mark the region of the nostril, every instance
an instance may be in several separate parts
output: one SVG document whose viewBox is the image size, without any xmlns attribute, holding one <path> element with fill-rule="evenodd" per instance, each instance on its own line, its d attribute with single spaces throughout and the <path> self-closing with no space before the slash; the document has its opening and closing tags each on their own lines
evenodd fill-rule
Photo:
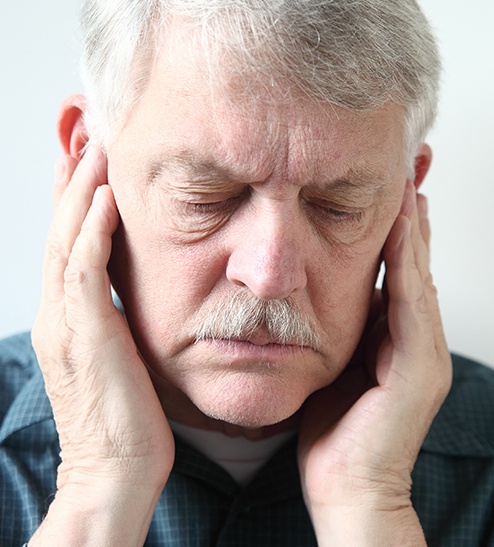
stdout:
<svg viewBox="0 0 494 547">
<path fill-rule="evenodd" d="M 304 283 L 301 277 L 305 277 L 305 273 L 296 271 L 297 269 L 293 263 L 288 264 L 286 260 L 281 261 L 267 260 L 263 257 L 245 256 L 240 257 L 237 253 L 236 257 L 231 257 L 227 269 L 227 279 L 236 286 L 249 289 L 258 298 L 262 300 L 270 300 L 287 298 L 296 290 L 303 288 Z"/>
<path fill-rule="evenodd" d="M 226 277 L 233 284 L 239 287 L 246 287 L 261 300 L 269 300 L 286 298 L 296 291 L 303 289 L 306 285 L 306 246 L 310 243 L 307 239 L 302 225 L 297 224 L 294 217 L 289 224 L 284 217 L 280 218 L 284 211 L 280 209 L 278 216 L 274 215 L 272 207 L 268 210 L 269 216 L 256 216 L 256 221 L 249 224 L 236 239 L 231 241 L 230 253 L 226 267 Z"/>
</svg>

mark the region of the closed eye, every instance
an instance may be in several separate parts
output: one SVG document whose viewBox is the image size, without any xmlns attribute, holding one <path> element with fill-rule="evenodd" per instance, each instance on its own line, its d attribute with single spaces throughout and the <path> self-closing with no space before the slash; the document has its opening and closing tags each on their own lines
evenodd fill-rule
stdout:
<svg viewBox="0 0 494 547">
<path fill-rule="evenodd" d="M 336 222 L 359 222 L 362 218 L 364 214 L 363 210 L 359 209 L 345 207 L 331 203 L 316 201 L 306 203 L 308 204 L 306 205 L 319 215 L 329 220 Z"/>
<path fill-rule="evenodd" d="M 229 212 L 234 209 L 246 198 L 249 192 L 248 188 L 239 194 L 224 199 L 223 196 L 213 198 L 207 195 L 201 196 L 200 200 L 194 201 L 190 200 L 182 201 L 182 205 L 186 214 L 195 215 L 208 215 L 225 212 Z M 209 199 L 209 202 L 204 200 Z"/>
</svg>

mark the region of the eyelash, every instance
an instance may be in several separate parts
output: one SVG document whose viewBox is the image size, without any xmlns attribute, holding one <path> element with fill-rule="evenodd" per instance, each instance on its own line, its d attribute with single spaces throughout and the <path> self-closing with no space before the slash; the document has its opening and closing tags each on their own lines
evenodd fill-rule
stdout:
<svg viewBox="0 0 494 547">
<path fill-rule="evenodd" d="M 334 222 L 343 223 L 357 223 L 361 221 L 363 216 L 363 211 L 357 210 L 348 210 L 338 209 L 334 207 L 329 206 L 325 206 L 318 203 L 313 203 L 309 206 L 319 214 L 323 216 L 327 219 L 328 215 Z"/>
<path fill-rule="evenodd" d="M 212 202 L 208 203 L 208 202 L 203 203 L 199 202 L 184 202 L 184 207 L 186 208 L 186 212 L 206 215 L 216 213 L 227 210 L 234 207 L 237 203 L 239 201 L 245 196 L 242 194 L 222 201 Z"/>
<path fill-rule="evenodd" d="M 328 219 L 332 222 L 342 224 L 356 224 L 360 222 L 364 216 L 364 212 L 359 210 L 349 210 L 339 209 L 333 206 L 310 202 L 306 202 L 306 206 L 313 212 L 315 211 L 321 219 L 327 223 Z M 241 200 L 245 199 L 245 193 L 221 201 L 211 202 L 183 202 L 186 214 L 206 215 L 210 215 L 222 212 L 227 212 L 236 207 Z"/>
</svg>

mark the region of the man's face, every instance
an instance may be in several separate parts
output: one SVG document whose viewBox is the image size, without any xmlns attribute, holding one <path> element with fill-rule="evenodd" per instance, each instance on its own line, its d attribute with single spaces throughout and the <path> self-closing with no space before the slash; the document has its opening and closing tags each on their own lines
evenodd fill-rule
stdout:
<svg viewBox="0 0 494 547">
<path fill-rule="evenodd" d="M 108 148 L 109 178 L 122 219 L 116 238 L 111 277 L 122 299 L 137 345 L 151 369 L 168 385 L 186 395 L 204 414 L 249 428 L 278 422 L 292 415 L 312 392 L 332 382 L 347 364 L 358 344 L 368 313 L 383 245 L 401 206 L 406 176 L 403 154 L 401 110 L 391 105 L 373 112 L 357 113 L 305 100 L 278 102 L 272 97 L 255 99 L 237 98 L 228 81 L 212 90 L 199 58 L 185 52 L 171 59 L 161 55 L 156 63 L 146 91 L 115 143 Z M 321 342 L 318 348 L 276 344 L 262 327 L 247 342 L 242 335 L 231 341 L 206 339 L 194 344 L 194 329 L 223 302 L 242 290 L 264 301 L 287 299 L 313 323 Z"/>
</svg>

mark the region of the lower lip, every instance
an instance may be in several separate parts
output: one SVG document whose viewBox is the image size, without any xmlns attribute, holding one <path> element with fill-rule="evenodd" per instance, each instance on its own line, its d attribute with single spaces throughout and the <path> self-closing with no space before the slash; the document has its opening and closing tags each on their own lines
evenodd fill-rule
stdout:
<svg viewBox="0 0 494 547">
<path fill-rule="evenodd" d="M 287 345 L 272 343 L 264 344 L 260 345 L 245 341 L 219 339 L 208 339 L 201 342 L 206 344 L 214 350 L 231 356 L 258 359 L 269 359 L 282 357 L 299 356 L 305 352 L 310 351 L 310 348 L 296 345 Z"/>
</svg>

